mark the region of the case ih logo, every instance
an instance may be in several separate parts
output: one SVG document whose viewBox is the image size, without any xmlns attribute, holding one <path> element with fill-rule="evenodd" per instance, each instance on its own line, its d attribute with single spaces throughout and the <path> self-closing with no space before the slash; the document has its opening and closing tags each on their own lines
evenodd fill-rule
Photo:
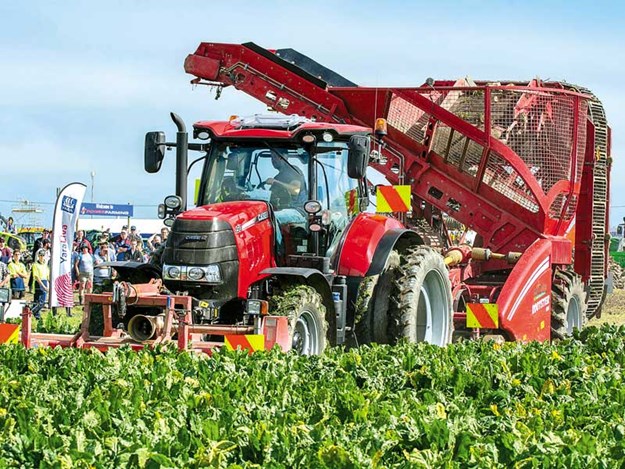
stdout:
<svg viewBox="0 0 625 469">
<path fill-rule="evenodd" d="M 187 235 L 186 237 L 185 235 L 183 242 L 204 241 L 205 241 L 208 239 L 206 235 Z"/>
<path fill-rule="evenodd" d="M 61 210 L 68 213 L 72 214 L 75 212 L 77 201 L 78 200 L 68 196 L 63 196 L 61 203 Z"/>
</svg>

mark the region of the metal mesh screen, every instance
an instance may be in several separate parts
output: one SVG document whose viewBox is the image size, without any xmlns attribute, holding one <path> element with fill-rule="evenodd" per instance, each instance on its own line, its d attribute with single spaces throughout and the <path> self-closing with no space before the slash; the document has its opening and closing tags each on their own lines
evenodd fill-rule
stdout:
<svg viewBox="0 0 625 469">
<path fill-rule="evenodd" d="M 391 98 L 387 119 L 387 123 L 391 126 L 400 131 L 419 143 L 423 143 L 426 129 L 430 116 L 418 107 L 399 96 L 394 94 Z"/>
<path fill-rule="evenodd" d="M 491 134 L 507 145 L 521 157 L 535 177 L 546 194 L 558 181 L 570 179 L 573 142 L 579 135 L 573 135 L 574 128 L 575 98 L 543 89 L 537 90 L 510 90 L 501 89 L 492 91 L 491 102 Z"/>
<path fill-rule="evenodd" d="M 483 182 L 498 192 L 534 213 L 538 212 L 538 204 L 535 197 L 530 191 L 524 181 L 520 178 L 518 174 L 501 156 L 494 152 L 490 152 L 484 175 Z"/>
<path fill-rule="evenodd" d="M 514 151 L 524 162 L 546 195 L 559 180 L 570 180 L 574 173 L 577 182 L 581 181 L 585 151 L 587 103 L 585 99 L 562 93 L 558 89 L 546 87 L 512 88 L 495 83 L 473 88 L 474 84 L 468 85 L 467 80 L 460 80 L 454 85 L 463 89 L 402 90 L 401 95 L 392 93 L 387 118 L 387 123 L 419 143 L 423 143 L 431 115 L 408 101 L 412 93 L 419 93 L 433 103 L 449 111 L 478 129 L 486 130 L 485 89 L 490 89 L 490 134 Z M 454 129 L 439 121 L 435 128 L 431 149 L 449 164 L 476 178 L 484 153 L 484 147 Z M 533 212 L 538 212 L 537 198 L 531 194 L 525 183 L 500 154 L 490 153 L 483 182 Z M 574 213 L 578 199 L 576 195 L 563 194 L 556 199 L 549 209 L 550 217 L 570 217 Z M 577 143 L 576 167 L 572 167 L 575 139 Z M 578 113 L 579 125 L 575 129 L 575 113 Z"/>
<path fill-rule="evenodd" d="M 446 93 L 440 102 L 440 106 L 481 130 L 484 130 L 484 117 L 485 111 L 484 92 L 481 88 L 476 90 L 462 91 L 451 90 Z"/>
</svg>

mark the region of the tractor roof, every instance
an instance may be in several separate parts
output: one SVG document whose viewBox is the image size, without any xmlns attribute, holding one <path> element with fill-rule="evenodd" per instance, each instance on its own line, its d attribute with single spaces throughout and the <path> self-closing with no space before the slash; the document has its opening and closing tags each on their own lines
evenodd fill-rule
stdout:
<svg viewBox="0 0 625 469">
<path fill-rule="evenodd" d="M 228 121 L 201 121 L 194 124 L 196 137 L 202 130 L 207 130 L 212 138 L 249 138 L 290 139 L 303 132 L 318 133 L 329 130 L 339 136 L 347 136 L 372 133 L 369 128 L 360 126 L 322 122 L 316 122 L 297 116 L 256 116 L 241 118 L 236 117 Z"/>
</svg>

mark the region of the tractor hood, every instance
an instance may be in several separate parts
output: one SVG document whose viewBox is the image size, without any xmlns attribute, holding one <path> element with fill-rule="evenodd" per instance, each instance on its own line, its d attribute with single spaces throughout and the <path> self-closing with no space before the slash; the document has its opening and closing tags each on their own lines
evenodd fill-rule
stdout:
<svg viewBox="0 0 625 469">
<path fill-rule="evenodd" d="M 205 299 L 246 298 L 248 287 L 263 277 L 260 273 L 264 269 L 275 266 L 274 257 L 274 235 L 268 203 L 260 201 L 239 201 L 220 203 L 194 208 L 179 215 L 175 220 L 162 257 L 164 267 L 163 276 L 166 285 L 173 291 L 187 290 L 196 297 Z M 194 267 L 219 269 L 220 281 L 195 280 L 183 274 L 178 278 L 173 278 L 167 274 L 170 266 L 180 267 L 182 272 L 189 271 Z"/>
</svg>

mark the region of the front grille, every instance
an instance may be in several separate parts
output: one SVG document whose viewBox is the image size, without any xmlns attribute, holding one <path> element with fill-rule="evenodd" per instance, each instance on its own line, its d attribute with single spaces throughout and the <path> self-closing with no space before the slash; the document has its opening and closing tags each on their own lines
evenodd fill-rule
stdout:
<svg viewBox="0 0 625 469">
<path fill-rule="evenodd" d="M 219 265 L 222 279 L 222 284 L 209 286 L 190 281 L 178 281 L 170 280 L 166 282 L 168 287 L 175 291 L 187 291 L 194 296 L 203 299 L 228 299 L 236 297 L 238 289 L 238 279 L 239 265 L 238 252 L 232 228 L 227 222 L 220 220 L 189 220 L 178 218 L 174 223 L 162 256 L 163 263 L 170 265 L 184 265 L 188 266 L 199 265 L 203 266 L 213 264 Z"/>
</svg>

